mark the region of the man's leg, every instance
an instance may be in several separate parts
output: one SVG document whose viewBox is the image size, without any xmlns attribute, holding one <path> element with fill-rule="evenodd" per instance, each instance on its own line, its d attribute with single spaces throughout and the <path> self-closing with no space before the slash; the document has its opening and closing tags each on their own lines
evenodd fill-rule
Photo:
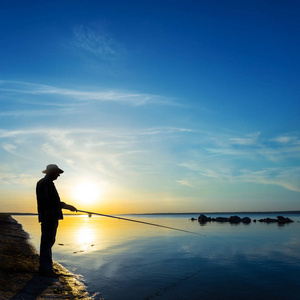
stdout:
<svg viewBox="0 0 300 300">
<path fill-rule="evenodd" d="M 42 231 L 40 247 L 40 265 L 39 270 L 42 272 L 48 272 L 52 270 L 52 246 L 54 245 L 55 241 L 58 224 L 58 220 L 54 220 L 56 221 L 50 221 L 42 222 L 41 225 L 41 231 Z"/>
</svg>

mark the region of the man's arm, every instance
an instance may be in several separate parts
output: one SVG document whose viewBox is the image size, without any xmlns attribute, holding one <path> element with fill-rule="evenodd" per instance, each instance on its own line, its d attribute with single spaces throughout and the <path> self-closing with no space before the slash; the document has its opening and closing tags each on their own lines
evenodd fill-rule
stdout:
<svg viewBox="0 0 300 300">
<path fill-rule="evenodd" d="M 63 209 L 67 209 L 71 211 L 77 211 L 77 210 L 74 206 L 66 204 L 67 203 L 61 202 L 60 202 L 62 210 Z"/>
</svg>

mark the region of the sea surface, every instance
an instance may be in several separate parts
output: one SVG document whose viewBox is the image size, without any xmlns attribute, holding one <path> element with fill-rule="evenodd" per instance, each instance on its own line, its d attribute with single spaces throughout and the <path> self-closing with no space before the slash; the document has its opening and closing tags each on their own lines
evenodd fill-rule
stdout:
<svg viewBox="0 0 300 300">
<path fill-rule="evenodd" d="M 300 214 L 283 214 L 296 222 L 284 225 L 260 223 L 240 224 L 219 223 L 213 222 L 202 225 L 195 221 L 190 221 L 192 217 L 197 218 L 198 214 L 183 214 L 181 215 L 128 215 L 123 217 L 179 228 L 201 234 L 201 236 L 142 224 L 96 216 L 66 216 L 60 222 L 55 246 L 53 248 L 53 258 L 71 271 L 80 276 L 95 299 L 114 300 L 138 300 L 155 299 L 172 300 L 247 299 L 251 300 L 268 299 L 278 299 L 300 300 Z M 36 216 L 13 216 L 30 235 L 32 244 L 39 250 L 40 226 Z M 253 220 L 269 217 L 276 218 L 273 214 L 250 214 L 237 214 L 241 217 L 248 216 Z M 229 216 L 234 214 L 205 214 L 209 216 Z"/>
</svg>

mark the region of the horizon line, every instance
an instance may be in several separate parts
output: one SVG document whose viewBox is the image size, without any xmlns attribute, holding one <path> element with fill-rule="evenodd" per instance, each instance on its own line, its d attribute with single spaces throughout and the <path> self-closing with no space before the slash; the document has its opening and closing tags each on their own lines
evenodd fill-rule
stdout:
<svg viewBox="0 0 300 300">
<path fill-rule="evenodd" d="M 162 212 L 142 213 L 132 213 L 114 214 L 117 215 L 182 215 L 201 214 L 248 214 L 246 213 L 253 214 L 262 214 L 266 213 L 273 214 L 277 213 L 296 214 L 300 214 L 300 210 L 277 210 L 275 211 L 237 211 L 217 212 L 166 212 Z M 12 212 L 0 212 L 0 214 L 19 215 L 38 215 L 38 213 L 32 213 Z M 82 213 L 77 213 L 79 214 L 71 213 L 64 213 L 64 215 L 85 215 Z"/>
</svg>

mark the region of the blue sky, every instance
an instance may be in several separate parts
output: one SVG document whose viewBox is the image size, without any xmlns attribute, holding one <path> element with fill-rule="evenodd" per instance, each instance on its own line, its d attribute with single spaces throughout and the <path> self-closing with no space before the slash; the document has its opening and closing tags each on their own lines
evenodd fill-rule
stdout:
<svg viewBox="0 0 300 300">
<path fill-rule="evenodd" d="M 300 182 L 299 85 L 299 21 L 300 3 L 296 1 L 66 1 L 10 1 L 0 2 L 0 99 L 1 103 L 0 122 L 0 200 L 2 211 L 36 212 L 35 185 L 47 163 L 57 163 L 65 172 L 56 183 L 62 199 L 80 208 L 112 213 L 241 211 L 272 210 L 299 210 Z"/>
</svg>

